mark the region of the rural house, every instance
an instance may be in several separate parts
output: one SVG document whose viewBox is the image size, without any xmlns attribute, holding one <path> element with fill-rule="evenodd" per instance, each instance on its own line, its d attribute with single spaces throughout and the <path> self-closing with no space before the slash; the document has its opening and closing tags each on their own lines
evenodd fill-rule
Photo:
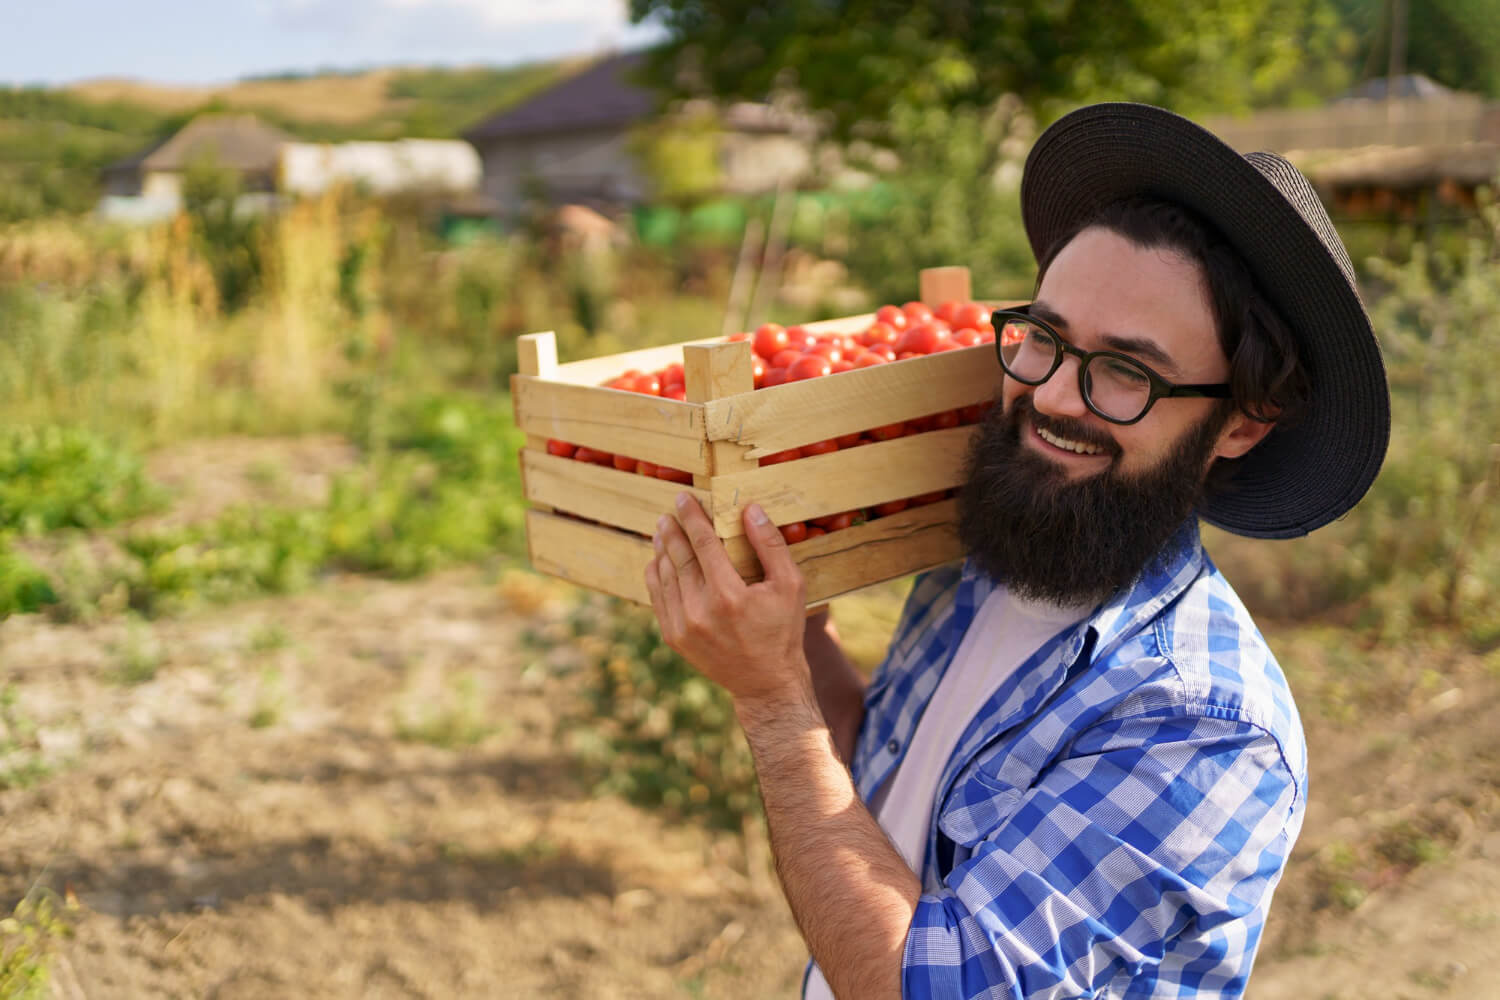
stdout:
<svg viewBox="0 0 1500 1000">
<path fill-rule="evenodd" d="M 479 123 L 463 135 L 479 150 L 483 165 L 482 190 L 508 215 L 516 213 L 534 189 L 553 203 L 579 203 L 607 209 L 639 204 L 654 195 L 631 147 L 632 130 L 660 117 L 658 96 L 631 78 L 645 58 L 640 51 L 609 56 L 527 100 Z M 751 194 L 773 190 L 782 182 L 803 177 L 812 164 L 812 147 L 806 123 L 761 104 L 740 103 L 721 110 L 716 164 L 726 193 Z"/>
<path fill-rule="evenodd" d="M 251 115 L 211 114 L 197 117 L 172 136 L 130 157 L 104 168 L 104 188 L 106 197 L 136 197 L 150 202 L 175 203 L 180 199 L 183 176 L 190 167 L 203 161 L 238 172 L 246 191 L 267 192 L 275 190 L 280 148 L 293 137 Z"/>
</svg>

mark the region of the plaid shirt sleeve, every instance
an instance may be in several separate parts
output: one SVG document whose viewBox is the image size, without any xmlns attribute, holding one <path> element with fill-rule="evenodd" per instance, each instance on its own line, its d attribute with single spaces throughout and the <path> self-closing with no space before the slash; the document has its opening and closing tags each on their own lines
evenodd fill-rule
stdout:
<svg viewBox="0 0 1500 1000">
<path fill-rule="evenodd" d="M 1193 715 L 1180 707 L 1105 719 L 1080 732 L 1069 751 L 1024 790 L 994 788 L 981 774 L 959 782 L 944 810 L 973 810 L 964 822 L 987 831 L 981 840 L 964 848 L 938 891 L 921 896 L 908 937 L 903 972 L 904 996 L 914 998 L 1001 997 L 1016 998 L 1240 996 L 1244 989 L 1270 897 L 1296 832 L 1289 818 L 1299 793 L 1276 740 L 1263 729 L 1212 709 Z"/>
</svg>

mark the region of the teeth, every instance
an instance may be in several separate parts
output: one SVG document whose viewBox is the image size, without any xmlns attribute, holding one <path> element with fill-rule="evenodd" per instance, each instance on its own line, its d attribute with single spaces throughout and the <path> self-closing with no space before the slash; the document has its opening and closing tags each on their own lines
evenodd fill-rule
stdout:
<svg viewBox="0 0 1500 1000">
<path fill-rule="evenodd" d="M 1038 426 L 1037 432 L 1045 441 L 1056 447 L 1082 455 L 1092 455 L 1101 454 L 1103 450 L 1099 447 L 1069 440 L 1058 436 Z"/>
</svg>

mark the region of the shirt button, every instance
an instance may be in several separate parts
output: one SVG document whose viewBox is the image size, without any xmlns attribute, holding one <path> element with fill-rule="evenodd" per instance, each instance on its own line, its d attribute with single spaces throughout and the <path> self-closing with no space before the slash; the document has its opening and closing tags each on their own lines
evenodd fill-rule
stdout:
<svg viewBox="0 0 1500 1000">
<path fill-rule="evenodd" d="M 899 751 L 900 745 L 899 740 L 892 738 L 887 745 L 887 750 L 893 754 Z"/>
</svg>

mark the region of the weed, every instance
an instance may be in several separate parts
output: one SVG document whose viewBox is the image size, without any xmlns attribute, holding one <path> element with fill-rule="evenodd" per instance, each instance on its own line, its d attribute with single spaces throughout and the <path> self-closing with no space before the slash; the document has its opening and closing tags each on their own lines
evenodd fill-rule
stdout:
<svg viewBox="0 0 1500 1000">
<path fill-rule="evenodd" d="M 396 736 L 403 741 L 419 742 L 446 749 L 453 749 L 472 746 L 482 741 L 498 729 L 488 721 L 488 714 L 481 703 L 477 680 L 470 672 L 459 676 L 452 681 L 452 689 L 444 704 L 435 710 L 425 710 L 415 714 L 400 712 L 396 713 Z"/>
<path fill-rule="evenodd" d="M 275 622 L 268 622 L 260 625 L 252 632 L 248 640 L 247 647 L 252 654 L 258 654 L 272 652 L 286 648 L 291 644 L 290 636 L 286 629 L 280 624 Z"/>
<path fill-rule="evenodd" d="M 0 688 L 0 790 L 31 787 L 48 777 L 52 770 L 41 755 L 35 723 L 20 711 L 18 704 L 19 694 L 14 684 L 7 684 Z"/>
<path fill-rule="evenodd" d="M 119 663 L 113 674 L 114 679 L 121 683 L 132 686 L 146 683 L 154 679 L 165 658 L 164 650 L 148 626 L 138 621 L 133 620 L 128 623 L 125 639 L 117 648 Z"/>
<path fill-rule="evenodd" d="M 255 704 L 247 722 L 254 729 L 268 728 L 278 723 L 283 715 L 285 703 L 284 681 L 280 671 L 274 668 L 266 668 L 260 675 Z"/>
<path fill-rule="evenodd" d="M 72 928 L 59 910 L 66 912 L 77 908 L 70 899 L 59 906 L 57 895 L 45 889 L 34 889 L 16 904 L 8 917 L 0 920 L 0 996 L 17 1000 L 41 1000 L 49 995 L 50 967 L 59 942 L 72 934 Z"/>
</svg>

